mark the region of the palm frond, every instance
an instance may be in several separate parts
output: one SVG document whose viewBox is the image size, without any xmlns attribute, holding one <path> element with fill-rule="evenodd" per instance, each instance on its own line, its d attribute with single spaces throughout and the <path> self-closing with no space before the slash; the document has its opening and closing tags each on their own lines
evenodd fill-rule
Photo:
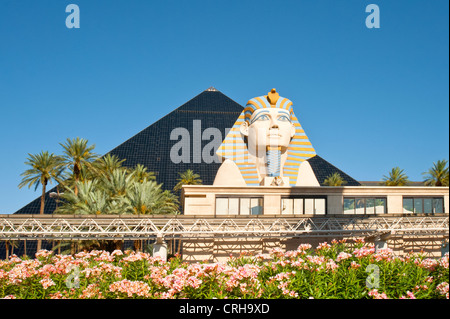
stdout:
<svg viewBox="0 0 450 319">
<path fill-rule="evenodd" d="M 409 182 L 408 177 L 404 172 L 404 170 L 399 168 L 400 167 L 395 167 L 390 171 L 388 176 L 384 175 L 382 180 L 379 185 L 390 186 L 404 186 L 408 184 Z"/>
<path fill-rule="evenodd" d="M 433 167 L 428 170 L 428 171 L 421 174 L 426 176 L 425 177 L 424 184 L 427 186 L 449 186 L 449 169 L 447 166 L 448 161 L 444 159 L 445 160 L 439 160 L 435 163 L 433 163 Z"/>
<path fill-rule="evenodd" d="M 328 186 L 342 186 L 347 183 L 341 176 L 338 172 L 333 172 L 335 173 L 331 174 L 324 180 L 323 185 Z"/>
<path fill-rule="evenodd" d="M 190 169 L 189 169 L 184 172 L 178 174 L 181 176 L 177 179 L 178 183 L 174 186 L 174 191 L 177 191 L 181 190 L 183 185 L 200 185 L 202 184 L 202 180 L 200 179 L 200 175 L 195 173 Z"/>
</svg>

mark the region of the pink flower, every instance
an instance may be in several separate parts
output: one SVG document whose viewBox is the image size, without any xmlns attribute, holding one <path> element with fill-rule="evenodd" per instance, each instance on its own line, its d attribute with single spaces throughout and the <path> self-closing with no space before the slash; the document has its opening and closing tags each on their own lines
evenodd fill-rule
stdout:
<svg viewBox="0 0 450 319">
<path fill-rule="evenodd" d="M 382 248 L 384 249 L 380 249 L 373 255 L 377 261 L 385 260 L 390 261 L 392 258 L 393 254 L 393 250 L 389 248 Z"/>
<path fill-rule="evenodd" d="M 115 282 L 109 286 L 109 290 L 112 292 L 120 292 L 125 294 L 130 298 L 134 296 L 146 297 L 150 297 L 150 288 L 147 283 L 145 283 L 141 281 L 132 281 L 125 279 L 124 280 L 116 282 Z"/>
<path fill-rule="evenodd" d="M 406 296 L 401 296 L 400 299 L 416 299 L 416 298 L 412 292 L 408 291 L 407 292 L 407 296 L 410 298 L 404 297 Z"/>
<path fill-rule="evenodd" d="M 66 297 L 62 295 L 62 293 L 58 291 L 58 292 L 51 294 L 49 294 L 50 299 L 67 299 Z"/>
<path fill-rule="evenodd" d="M 159 296 L 160 299 L 173 299 L 174 297 L 173 292 L 169 292 L 171 291 L 167 292 L 162 292 Z"/>
<path fill-rule="evenodd" d="M 297 292 L 286 289 L 283 289 L 282 292 L 283 295 L 286 295 L 293 298 L 298 298 L 298 294 Z"/>
<path fill-rule="evenodd" d="M 449 267 L 449 253 L 446 253 L 439 261 L 439 265 L 445 268 L 446 269 L 450 268 Z"/>
<path fill-rule="evenodd" d="M 358 249 L 355 249 L 353 252 L 354 255 L 359 258 L 368 256 L 374 253 L 376 248 L 372 247 L 371 248 L 369 247 L 364 246 Z"/>
<path fill-rule="evenodd" d="M 122 256 L 123 254 L 124 253 L 120 250 L 114 250 L 111 254 L 111 256 Z"/>
<path fill-rule="evenodd" d="M 307 250 L 311 249 L 312 246 L 309 244 L 300 244 L 297 249 L 298 251 L 303 252 Z"/>
<path fill-rule="evenodd" d="M 308 267 L 306 263 L 305 265 L 305 261 L 301 258 L 299 258 L 296 260 L 291 262 L 291 264 L 293 267 L 304 268 L 306 265 L 306 269 Z"/>
<path fill-rule="evenodd" d="M 361 267 L 362 266 L 354 261 L 352 261 L 350 267 L 350 268 L 355 269 L 357 269 Z"/>
<path fill-rule="evenodd" d="M 14 254 L 9 257 L 9 261 L 12 263 L 20 263 L 23 261 L 16 255 Z"/>
<path fill-rule="evenodd" d="M 106 261 L 110 262 L 114 261 L 114 256 L 109 253 L 110 252 L 104 251 L 101 254 L 93 259 L 96 261 Z"/>
<path fill-rule="evenodd" d="M 198 279 L 197 277 L 191 276 L 187 279 L 187 285 L 195 289 L 198 289 L 202 283 L 202 280 Z"/>
<path fill-rule="evenodd" d="M 25 260 L 20 263 L 21 264 L 16 264 L 8 273 L 8 283 L 11 284 L 15 285 L 16 284 L 20 284 L 23 280 L 32 276 L 36 274 L 38 274 L 38 270 L 35 269 L 42 264 L 39 260 Z"/>
<path fill-rule="evenodd" d="M 53 253 L 53 251 L 50 251 L 43 249 L 41 250 L 40 250 L 35 254 L 36 258 L 41 257 L 46 258 L 52 255 Z"/>
<path fill-rule="evenodd" d="M 337 263 L 338 262 L 342 260 L 345 260 L 353 256 L 351 255 L 353 254 L 351 254 L 344 252 L 340 252 L 336 259 Z"/>
<path fill-rule="evenodd" d="M 50 287 L 55 285 L 55 284 L 52 279 L 47 278 L 43 278 L 45 279 L 40 280 L 40 282 L 42 285 L 44 289 L 46 289 Z"/>
<path fill-rule="evenodd" d="M 437 286 L 436 289 L 437 290 L 439 291 L 439 294 L 444 295 L 446 295 L 446 299 L 449 299 L 449 283 L 445 282 L 443 282 Z"/>
<path fill-rule="evenodd" d="M 308 255 L 307 257 L 308 261 L 314 264 L 319 265 L 320 265 L 326 262 L 326 260 L 324 256 L 310 256 Z"/>
<path fill-rule="evenodd" d="M 246 294 L 248 293 L 247 287 L 247 283 L 241 283 L 239 286 L 239 288 L 241 292 L 241 293 Z"/>
<path fill-rule="evenodd" d="M 284 256 L 284 253 L 282 249 L 278 247 L 274 248 L 273 248 L 271 252 L 271 255 L 275 256 L 273 257 L 277 257 L 279 258 Z"/>
<path fill-rule="evenodd" d="M 122 261 L 125 262 L 130 262 L 139 261 L 147 258 L 147 254 L 142 253 L 138 252 L 133 252 L 128 256 L 123 258 Z"/>
<path fill-rule="evenodd" d="M 74 256 L 77 258 L 90 258 L 90 254 L 88 252 L 82 251 L 83 252 L 76 253 Z"/>
<path fill-rule="evenodd" d="M 324 243 L 320 243 L 316 249 L 319 250 L 331 248 L 331 246 L 326 242 L 322 242 Z"/>
<path fill-rule="evenodd" d="M 421 267 L 422 267 L 430 271 L 434 271 L 437 266 L 439 265 L 439 261 L 436 260 L 431 258 L 427 258 L 423 260 L 418 262 L 418 266 Z"/>
<path fill-rule="evenodd" d="M 329 260 L 326 264 L 326 269 L 329 270 L 333 271 L 338 268 L 340 267 L 333 261 L 335 260 L 329 259 Z"/>
<path fill-rule="evenodd" d="M 374 290 L 369 291 L 368 295 L 374 298 L 375 299 L 389 299 L 385 293 L 382 293 L 380 294 L 377 289 L 372 289 Z"/>
<path fill-rule="evenodd" d="M 56 274 L 58 273 L 58 269 L 52 264 L 46 264 L 40 269 L 39 270 L 39 274 L 45 277 L 49 277 L 52 274 Z"/>
<path fill-rule="evenodd" d="M 89 284 L 83 291 L 81 295 L 77 298 L 84 299 L 103 299 L 103 296 L 98 285 L 96 284 Z"/>
</svg>

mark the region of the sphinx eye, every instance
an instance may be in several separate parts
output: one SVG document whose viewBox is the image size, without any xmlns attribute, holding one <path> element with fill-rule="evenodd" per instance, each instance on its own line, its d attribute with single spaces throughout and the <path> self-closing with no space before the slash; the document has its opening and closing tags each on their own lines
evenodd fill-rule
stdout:
<svg viewBox="0 0 450 319">
<path fill-rule="evenodd" d="M 253 121 L 265 121 L 270 120 L 268 116 L 264 114 L 259 116 Z"/>
<path fill-rule="evenodd" d="M 290 122 L 290 118 L 289 117 L 285 115 L 282 115 L 278 117 L 278 121 Z"/>
</svg>

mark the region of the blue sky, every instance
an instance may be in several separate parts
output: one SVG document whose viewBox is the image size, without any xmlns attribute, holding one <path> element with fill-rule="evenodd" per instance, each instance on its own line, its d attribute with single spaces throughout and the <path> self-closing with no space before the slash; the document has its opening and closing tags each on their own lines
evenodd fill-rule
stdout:
<svg viewBox="0 0 450 319">
<path fill-rule="evenodd" d="M 12 213 L 40 195 L 40 190 L 18 189 L 27 154 L 47 150 L 56 154 L 61 154 L 60 142 L 78 136 L 95 143 L 98 154 L 104 154 L 212 85 L 240 104 L 245 104 L 250 98 L 265 94 L 272 88 L 294 102 L 294 110 L 318 154 L 357 180 L 379 180 L 394 166 L 402 167 L 411 180 L 422 180 L 422 175 L 436 160 L 449 158 L 449 4 L 448 0 L 386 1 L 378 0 L 264 1 L 231 0 L 183 1 L 104 1 L 82 0 L 60 1 L 48 0 L 32 1 L 0 0 L 0 147 L 0 213 Z M 67 29 L 65 8 L 72 2 L 80 7 L 80 29 Z M 380 29 L 368 29 L 365 24 L 367 4 L 380 6 Z"/>
</svg>

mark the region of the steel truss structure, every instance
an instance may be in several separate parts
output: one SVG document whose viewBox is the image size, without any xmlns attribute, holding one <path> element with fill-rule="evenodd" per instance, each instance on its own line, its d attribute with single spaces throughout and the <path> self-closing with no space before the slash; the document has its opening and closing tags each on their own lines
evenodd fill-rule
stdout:
<svg viewBox="0 0 450 319">
<path fill-rule="evenodd" d="M 388 234 L 398 236 L 443 236 L 448 238 L 449 232 L 449 215 L 439 216 L 356 216 L 347 216 L 295 217 L 279 216 L 215 217 L 183 216 L 141 216 L 119 215 L 111 216 L 69 215 L 9 215 L 0 219 L 0 240 L 35 240 L 39 239 L 54 240 L 73 240 L 112 239 L 133 240 L 146 239 L 203 238 L 274 237 L 375 237 Z"/>
</svg>

